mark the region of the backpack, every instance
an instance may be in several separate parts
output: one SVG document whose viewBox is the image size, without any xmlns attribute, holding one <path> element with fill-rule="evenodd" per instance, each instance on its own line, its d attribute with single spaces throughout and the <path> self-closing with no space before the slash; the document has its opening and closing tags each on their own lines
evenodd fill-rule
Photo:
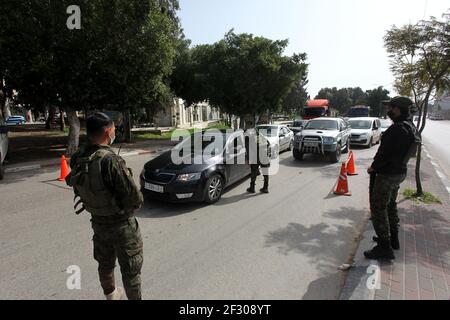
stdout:
<svg viewBox="0 0 450 320">
<path fill-rule="evenodd" d="M 408 121 L 404 121 L 403 124 L 404 125 L 411 136 L 411 144 L 403 160 L 403 164 L 407 165 L 411 158 L 412 158 L 418 155 L 417 154 L 419 147 L 422 143 L 422 139 L 420 134 L 416 127 L 415 128 L 414 124 Z"/>
</svg>

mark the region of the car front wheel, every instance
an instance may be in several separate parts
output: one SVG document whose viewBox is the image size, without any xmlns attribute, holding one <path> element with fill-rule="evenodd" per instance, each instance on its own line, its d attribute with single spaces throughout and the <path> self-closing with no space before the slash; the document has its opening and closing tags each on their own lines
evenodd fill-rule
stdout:
<svg viewBox="0 0 450 320">
<path fill-rule="evenodd" d="M 303 158 L 304 154 L 297 149 L 294 149 L 293 152 L 293 157 L 297 160 L 303 160 Z"/>
<path fill-rule="evenodd" d="M 330 156 L 330 161 L 334 163 L 335 163 L 339 162 L 341 155 L 341 146 L 342 145 L 338 144 L 335 152 L 331 153 Z"/>
<path fill-rule="evenodd" d="M 208 180 L 205 187 L 205 202 L 211 204 L 212 204 L 218 201 L 221 197 L 224 187 L 224 183 L 223 178 L 218 174 L 216 174 L 211 177 Z"/>
</svg>

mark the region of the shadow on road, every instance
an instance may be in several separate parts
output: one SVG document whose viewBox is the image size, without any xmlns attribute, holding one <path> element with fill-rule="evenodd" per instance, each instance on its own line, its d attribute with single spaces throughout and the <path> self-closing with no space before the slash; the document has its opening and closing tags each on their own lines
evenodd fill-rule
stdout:
<svg viewBox="0 0 450 320">
<path fill-rule="evenodd" d="M 323 222 L 319 224 L 309 226 L 305 226 L 297 223 L 290 223 L 286 227 L 273 231 L 266 235 L 265 247 L 277 247 L 281 255 L 297 254 L 305 255 L 315 264 L 322 273 L 328 274 L 342 264 L 347 262 L 349 258 L 356 250 L 356 246 L 362 227 L 368 214 L 368 211 L 350 207 L 342 207 L 342 208 L 330 211 L 324 213 L 324 218 L 329 218 L 340 222 L 340 224 L 327 223 Z M 342 221 L 347 221 L 347 225 L 342 225 Z"/>
</svg>

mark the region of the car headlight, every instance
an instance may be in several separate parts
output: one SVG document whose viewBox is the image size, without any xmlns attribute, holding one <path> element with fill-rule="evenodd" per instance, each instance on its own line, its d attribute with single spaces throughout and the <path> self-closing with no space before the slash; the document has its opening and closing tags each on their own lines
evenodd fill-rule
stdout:
<svg viewBox="0 0 450 320">
<path fill-rule="evenodd" d="M 200 171 L 199 173 L 183 174 L 178 176 L 177 180 L 181 182 L 188 182 L 200 180 L 202 174 Z"/>
<path fill-rule="evenodd" d="M 323 143 L 327 144 L 331 144 L 335 142 L 335 139 L 332 137 L 323 137 Z"/>
</svg>

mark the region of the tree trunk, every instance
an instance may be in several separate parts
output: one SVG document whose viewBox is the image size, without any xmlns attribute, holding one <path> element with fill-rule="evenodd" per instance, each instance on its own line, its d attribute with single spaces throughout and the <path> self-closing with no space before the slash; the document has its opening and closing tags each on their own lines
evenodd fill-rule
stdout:
<svg viewBox="0 0 450 320">
<path fill-rule="evenodd" d="M 149 106 L 145 108 L 146 110 L 146 122 L 149 123 L 153 123 L 153 117 L 152 108 L 153 107 Z"/>
<path fill-rule="evenodd" d="M 80 122 L 77 116 L 77 114 L 75 110 L 70 110 L 70 108 L 67 112 L 68 119 L 69 125 L 68 148 L 67 147 L 66 154 L 69 156 L 73 155 L 77 150 L 79 146 L 80 124 Z"/>
<path fill-rule="evenodd" d="M 418 149 L 417 155 L 416 166 L 415 174 L 416 184 L 416 195 L 418 196 L 422 196 L 423 194 L 423 189 L 421 181 L 420 171 L 421 161 L 422 145 L 420 145 Z"/>
<path fill-rule="evenodd" d="M 60 112 L 60 131 L 64 132 L 65 128 L 64 114 L 64 110 L 63 108 L 59 108 Z"/>
<path fill-rule="evenodd" d="M 127 109 L 124 113 L 124 128 L 125 142 L 130 143 L 132 142 L 131 125 L 131 114 L 130 109 Z"/>
<path fill-rule="evenodd" d="M 46 129 L 49 130 L 53 130 L 54 128 L 54 121 L 56 110 L 57 109 L 53 106 L 50 106 L 49 109 L 48 117 L 46 121 Z"/>
</svg>

